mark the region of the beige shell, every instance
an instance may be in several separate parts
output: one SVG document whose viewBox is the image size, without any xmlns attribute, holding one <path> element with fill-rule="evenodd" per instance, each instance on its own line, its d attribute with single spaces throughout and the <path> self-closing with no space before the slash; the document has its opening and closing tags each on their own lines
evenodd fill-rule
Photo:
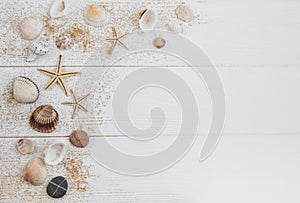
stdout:
<svg viewBox="0 0 300 203">
<path fill-rule="evenodd" d="M 73 48 L 74 43 L 74 39 L 70 34 L 66 33 L 64 34 L 62 34 L 57 37 L 56 41 L 56 45 L 58 49 L 62 50 L 66 50 L 71 48 L 72 46 Z"/>
<path fill-rule="evenodd" d="M 27 40 L 32 40 L 37 38 L 41 33 L 43 29 L 44 24 L 41 18 L 36 16 L 31 16 L 23 19 L 18 25 L 18 29 L 22 37 Z"/>
<path fill-rule="evenodd" d="M 59 120 L 59 116 L 56 110 L 50 105 L 41 105 L 43 106 L 39 106 L 32 114 L 29 122 L 31 127 L 35 130 L 39 132 L 46 133 L 50 133 L 54 131 Z"/>
<path fill-rule="evenodd" d="M 92 4 L 87 7 L 84 13 L 84 19 L 86 22 L 88 24 L 92 26 L 98 27 L 103 25 L 109 21 L 109 13 L 104 6 L 97 4 Z"/>
<path fill-rule="evenodd" d="M 38 87 L 32 80 L 28 78 L 23 76 L 18 76 L 20 77 L 15 78 L 13 82 L 12 88 L 13 94 L 13 98 L 19 103 L 32 103 L 36 101 L 38 99 L 39 95 L 39 91 Z"/>
<path fill-rule="evenodd" d="M 139 12 L 139 24 L 140 28 L 144 31 L 149 30 L 153 30 L 156 25 L 158 20 L 157 19 L 157 15 L 155 10 L 151 9 L 146 9 Z"/>
<path fill-rule="evenodd" d="M 180 4 L 175 10 L 175 13 L 178 19 L 184 22 L 190 22 L 195 18 L 193 12 L 188 6 L 184 4 Z"/>
<path fill-rule="evenodd" d="M 51 165 L 56 165 L 60 163 L 63 159 L 67 151 L 65 144 L 61 143 L 56 143 L 49 145 L 44 151 L 44 160 L 46 164 Z"/>
<path fill-rule="evenodd" d="M 27 154 L 28 154 L 34 151 L 35 146 L 35 142 L 31 140 L 27 139 L 20 139 L 17 143 L 17 148 L 20 153 L 24 155 Z"/>
<path fill-rule="evenodd" d="M 166 40 L 161 37 L 157 37 L 153 40 L 153 44 L 156 48 L 160 48 L 159 49 L 165 46 L 166 42 Z"/>
<path fill-rule="evenodd" d="M 68 13 L 69 15 L 70 9 L 69 11 L 70 4 L 68 0 L 67 1 L 61 0 L 55 0 L 50 9 L 50 12 L 49 13 L 51 18 L 60 18 L 66 16 Z"/>
<path fill-rule="evenodd" d="M 183 31 L 183 27 L 178 23 L 174 21 L 171 21 L 167 23 L 167 25 L 170 31 L 174 33 L 182 33 Z"/>
<path fill-rule="evenodd" d="M 23 177 L 24 177 L 24 179 L 33 185 L 37 186 L 42 184 L 44 183 L 46 179 L 47 173 L 46 167 L 43 160 L 41 158 L 37 157 L 29 160 L 29 161 L 26 165 Z"/>
</svg>

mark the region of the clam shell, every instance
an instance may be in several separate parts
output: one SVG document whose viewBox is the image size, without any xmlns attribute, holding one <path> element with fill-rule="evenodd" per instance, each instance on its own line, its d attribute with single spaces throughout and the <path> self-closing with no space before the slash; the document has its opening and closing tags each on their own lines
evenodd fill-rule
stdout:
<svg viewBox="0 0 300 203">
<path fill-rule="evenodd" d="M 13 92 L 13 98 L 19 103 L 32 103 L 36 101 L 38 99 L 39 95 L 39 90 L 37 85 L 30 79 L 26 77 L 20 76 L 16 78 L 15 78 L 13 82 L 12 88 Z"/>
<path fill-rule="evenodd" d="M 50 12 L 49 13 L 51 18 L 58 18 L 66 16 L 70 11 L 69 9 L 70 5 L 69 7 L 69 3 L 68 1 L 60 0 L 55 0 L 50 9 Z"/>
<path fill-rule="evenodd" d="M 44 160 L 46 164 L 51 165 L 56 165 L 60 163 L 63 159 L 67 151 L 65 144 L 61 143 L 56 143 L 49 145 L 44 151 Z"/>
<path fill-rule="evenodd" d="M 89 136 L 85 131 L 81 130 L 75 130 L 70 134 L 69 139 L 72 144 L 73 145 L 80 148 L 87 146 L 89 142 Z"/>
<path fill-rule="evenodd" d="M 195 18 L 193 12 L 188 6 L 184 4 L 180 4 L 175 10 L 175 13 L 178 19 L 184 22 L 190 22 Z"/>
<path fill-rule="evenodd" d="M 20 153 L 24 155 L 27 154 L 28 154 L 34 151 L 35 146 L 35 142 L 31 140 L 27 139 L 20 139 L 17 143 L 17 148 Z"/>
<path fill-rule="evenodd" d="M 27 62 L 31 62 L 35 60 L 36 58 L 36 57 L 45 55 L 48 51 L 49 53 L 49 42 L 47 41 L 39 41 L 37 42 L 33 42 L 28 48 L 28 55 L 26 60 Z"/>
<path fill-rule="evenodd" d="M 29 160 L 29 161 L 26 165 L 24 172 L 24 176 L 23 174 L 24 179 L 33 185 L 37 186 L 43 184 L 45 181 L 47 174 L 46 168 L 44 162 L 41 158 L 37 157 Z"/>
<path fill-rule="evenodd" d="M 148 9 L 140 11 L 139 16 L 139 24 L 140 28 L 144 31 L 149 30 L 153 30 L 156 25 L 158 20 L 157 17 L 156 11 L 152 9 Z"/>
<path fill-rule="evenodd" d="M 73 48 L 74 43 L 74 39 L 70 34 L 67 33 L 59 35 L 57 39 L 56 40 L 56 45 L 58 49 L 62 50 L 66 50 L 71 48 L 72 46 Z"/>
<path fill-rule="evenodd" d="M 161 37 L 157 37 L 153 40 L 153 44 L 156 48 L 160 48 L 159 49 L 165 46 L 166 42 L 166 40 Z"/>
<path fill-rule="evenodd" d="M 109 13 L 104 6 L 97 4 L 92 4 L 87 7 L 84 13 L 84 19 L 86 22 L 88 24 L 95 27 L 98 27 L 103 25 L 109 21 Z"/>
<path fill-rule="evenodd" d="M 46 133 L 50 133 L 54 131 L 59 120 L 59 116 L 56 110 L 50 105 L 44 105 L 37 107 L 35 111 L 32 114 L 29 121 L 31 128 L 39 132 Z"/>
<path fill-rule="evenodd" d="M 43 29 L 43 22 L 41 18 L 36 16 L 31 16 L 23 19 L 18 25 L 18 29 L 22 37 L 27 40 L 32 40 L 37 38 L 41 33 Z"/>
</svg>

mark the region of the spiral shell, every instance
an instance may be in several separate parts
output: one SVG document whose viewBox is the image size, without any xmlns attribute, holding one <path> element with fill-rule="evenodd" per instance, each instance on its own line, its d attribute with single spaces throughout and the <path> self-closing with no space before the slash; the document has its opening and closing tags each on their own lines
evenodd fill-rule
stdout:
<svg viewBox="0 0 300 203">
<path fill-rule="evenodd" d="M 31 17 L 24 18 L 18 25 L 18 29 L 22 37 L 27 40 L 32 40 L 37 38 L 41 33 L 43 29 L 43 22 L 41 18 L 36 16 L 29 16 Z"/>
<path fill-rule="evenodd" d="M 153 30 L 156 25 L 158 20 L 157 19 L 157 15 L 155 10 L 151 9 L 146 9 L 139 12 L 139 25 L 140 27 L 143 31 L 148 30 Z"/>
<path fill-rule="evenodd" d="M 20 77 L 15 78 L 13 82 L 12 88 L 13 92 L 13 98 L 19 103 L 32 103 L 36 101 L 38 99 L 39 95 L 39 91 L 38 87 L 32 80 L 28 78 L 23 76 L 18 76 Z"/>
<path fill-rule="evenodd" d="M 49 53 L 49 42 L 47 41 L 39 41 L 37 42 L 33 42 L 28 48 L 28 53 L 26 61 L 29 62 L 35 61 L 36 57 L 45 55 L 48 51 Z"/>
<path fill-rule="evenodd" d="M 62 50 L 66 50 L 71 48 L 72 46 L 73 48 L 74 43 L 74 39 L 70 34 L 67 33 L 59 35 L 57 39 L 56 40 L 56 45 L 58 49 Z"/>
<path fill-rule="evenodd" d="M 24 177 L 24 179 L 33 185 L 37 186 L 43 184 L 45 181 L 47 174 L 46 168 L 44 162 L 41 158 L 37 157 L 29 160 L 29 161 L 26 165 L 23 177 Z"/>
<path fill-rule="evenodd" d="M 28 139 L 20 139 L 17 143 L 17 148 L 20 153 L 24 155 L 27 154 L 28 154 L 34 151 L 35 145 L 34 141 L 32 141 Z"/>
<path fill-rule="evenodd" d="M 89 6 L 88 6 L 85 11 L 84 14 L 84 19 L 86 22 L 88 24 L 95 27 L 98 27 L 103 25 L 109 21 L 109 14 L 105 7 L 101 5 L 97 4 L 93 4 Z"/>
<path fill-rule="evenodd" d="M 37 108 L 32 114 L 29 122 L 31 127 L 35 130 L 39 132 L 46 133 L 50 133 L 54 131 L 59 120 L 59 116 L 56 110 L 50 105 L 44 105 L 37 107 Z"/>
<path fill-rule="evenodd" d="M 44 160 L 46 164 L 51 165 L 56 165 L 60 163 L 63 159 L 67 151 L 65 144 L 61 143 L 56 143 L 49 145 L 44 151 Z"/>
</svg>

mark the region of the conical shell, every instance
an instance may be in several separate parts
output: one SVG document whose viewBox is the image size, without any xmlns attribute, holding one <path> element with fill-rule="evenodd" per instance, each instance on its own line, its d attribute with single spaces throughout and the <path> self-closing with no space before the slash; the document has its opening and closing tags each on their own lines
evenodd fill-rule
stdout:
<svg viewBox="0 0 300 203">
<path fill-rule="evenodd" d="M 32 114 L 30 118 L 30 126 L 35 130 L 39 132 L 46 133 L 50 133 L 54 131 L 58 122 L 59 118 L 59 116 L 56 110 L 50 105 L 41 105 L 43 106 L 39 106 Z"/>
<path fill-rule="evenodd" d="M 84 19 L 86 22 L 88 24 L 92 26 L 98 27 L 101 26 L 109 21 L 109 13 L 104 6 L 97 4 L 93 4 L 89 6 L 88 6 L 85 11 L 84 14 Z"/>
<path fill-rule="evenodd" d="M 61 143 L 55 143 L 50 145 L 45 149 L 44 154 L 44 160 L 46 164 L 51 165 L 56 165 L 60 163 L 63 159 L 67 151 L 65 144 Z"/>
<path fill-rule="evenodd" d="M 48 41 L 39 41 L 37 42 L 33 42 L 28 48 L 28 55 L 26 60 L 27 62 L 31 62 L 35 60 L 36 58 L 36 57 L 44 55 L 48 52 L 49 52 L 49 45 Z"/>
<path fill-rule="evenodd" d="M 60 0 L 55 0 L 50 9 L 50 17 L 56 19 L 54 18 L 58 18 L 66 16 L 68 13 L 69 15 L 70 10 L 69 1 L 67 0 L 68 1 Z"/>
<path fill-rule="evenodd" d="M 25 18 L 18 24 L 18 28 L 20 33 L 24 39 L 28 40 L 32 40 L 38 37 L 41 33 L 43 29 L 43 22 L 41 18 L 36 16 L 32 16 Z"/>
<path fill-rule="evenodd" d="M 34 151 L 35 145 L 34 141 L 27 139 L 20 139 L 17 143 L 17 148 L 20 153 L 24 155 L 27 154 L 28 154 Z"/>
<path fill-rule="evenodd" d="M 33 185 L 37 186 L 43 184 L 45 181 L 47 174 L 46 168 L 44 162 L 41 158 L 37 157 L 36 158 L 32 158 L 27 164 L 25 168 L 24 175 L 23 174 L 24 179 Z"/>
<path fill-rule="evenodd" d="M 157 23 L 157 16 L 156 11 L 155 11 L 151 9 L 148 9 L 140 11 L 139 16 L 139 24 L 140 28 L 144 31 L 149 30 L 153 30 Z"/>
<path fill-rule="evenodd" d="M 39 90 L 37 85 L 30 79 L 26 77 L 20 76 L 14 79 L 12 88 L 13 92 L 13 96 L 15 100 L 19 103 L 32 103 L 36 101 L 38 99 L 39 95 Z"/>
</svg>

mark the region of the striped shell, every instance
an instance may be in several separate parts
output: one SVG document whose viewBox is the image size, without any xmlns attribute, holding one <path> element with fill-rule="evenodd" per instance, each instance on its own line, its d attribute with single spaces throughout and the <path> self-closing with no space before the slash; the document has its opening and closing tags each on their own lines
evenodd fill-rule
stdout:
<svg viewBox="0 0 300 203">
<path fill-rule="evenodd" d="M 24 155 L 27 154 L 32 153 L 34 150 L 35 146 L 35 142 L 29 139 L 20 139 L 17 143 L 17 148 L 20 153 Z"/>
<path fill-rule="evenodd" d="M 54 131 L 59 120 L 59 116 L 56 110 L 50 105 L 41 105 L 43 106 L 39 106 L 32 114 L 30 118 L 30 126 L 35 130 L 39 132 L 46 133 L 50 133 Z"/>
<path fill-rule="evenodd" d="M 32 103 L 36 101 L 38 99 L 39 95 L 39 91 L 38 87 L 32 80 L 28 78 L 23 76 L 18 76 L 20 77 L 15 78 L 13 82 L 13 88 L 12 86 L 13 94 L 13 98 L 19 103 Z"/>
<path fill-rule="evenodd" d="M 35 16 L 31 16 L 23 19 L 18 25 L 18 29 L 22 37 L 26 40 L 32 40 L 37 38 L 41 33 L 43 29 L 44 25 L 42 18 Z"/>
<path fill-rule="evenodd" d="M 97 4 L 94 4 L 87 7 L 84 13 L 84 19 L 86 22 L 88 24 L 95 27 L 98 27 L 103 25 L 109 21 L 109 14 L 105 7 L 101 5 Z"/>
<path fill-rule="evenodd" d="M 46 167 L 44 162 L 41 158 L 37 157 L 30 159 L 28 163 L 26 164 L 23 177 L 24 179 L 33 185 L 37 186 L 43 184 L 45 181 L 47 176 L 47 172 Z"/>
</svg>

